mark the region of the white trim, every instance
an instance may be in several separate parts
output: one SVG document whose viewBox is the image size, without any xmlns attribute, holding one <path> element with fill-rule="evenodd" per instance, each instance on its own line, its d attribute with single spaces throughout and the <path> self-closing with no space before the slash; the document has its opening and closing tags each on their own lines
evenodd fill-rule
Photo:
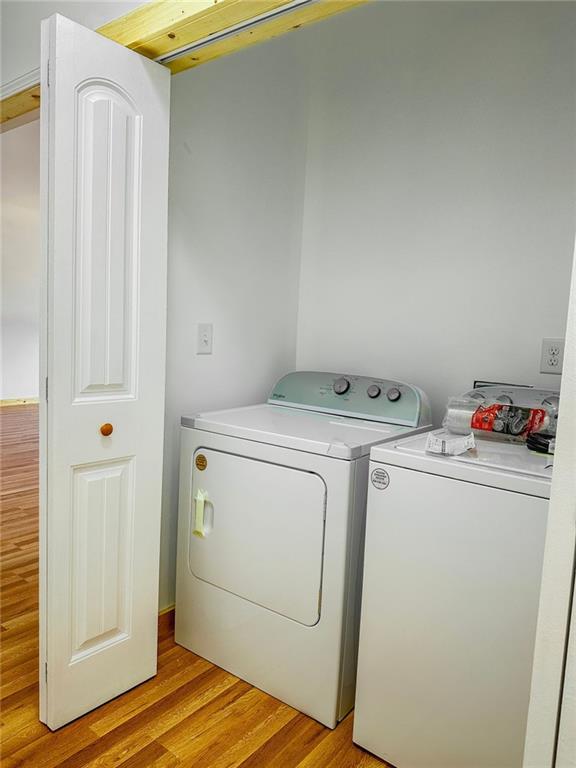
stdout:
<svg viewBox="0 0 576 768">
<path fill-rule="evenodd" d="M 2 100 L 22 91 L 26 90 L 32 86 L 36 86 L 40 84 L 40 68 L 36 68 L 31 71 L 0 85 L 0 99 Z"/>
<path fill-rule="evenodd" d="M 576 247 L 569 304 L 563 372 L 561 387 L 559 417 L 546 542 L 533 668 L 531 693 L 523 764 L 524 768 L 553 768 L 556 762 L 557 735 L 565 669 L 576 540 L 576 414 Z"/>
</svg>

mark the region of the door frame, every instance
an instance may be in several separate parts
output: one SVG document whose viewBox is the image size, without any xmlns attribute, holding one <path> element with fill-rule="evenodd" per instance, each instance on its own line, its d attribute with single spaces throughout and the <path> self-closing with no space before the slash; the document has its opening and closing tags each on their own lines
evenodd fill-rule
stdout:
<svg viewBox="0 0 576 768">
<path fill-rule="evenodd" d="M 574 573 L 576 549 L 576 427 L 576 243 L 569 297 L 557 438 L 545 549 L 532 678 L 532 683 L 523 764 L 523 768 L 552 768 L 555 764 L 565 668 L 566 668 L 574 583 Z M 573 642 L 571 653 L 575 654 Z"/>
</svg>

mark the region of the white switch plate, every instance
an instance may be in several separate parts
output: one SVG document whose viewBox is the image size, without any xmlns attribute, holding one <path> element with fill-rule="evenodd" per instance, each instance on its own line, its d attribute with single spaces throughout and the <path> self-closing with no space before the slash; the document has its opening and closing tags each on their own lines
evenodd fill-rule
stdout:
<svg viewBox="0 0 576 768">
<path fill-rule="evenodd" d="M 213 344 L 213 327 L 212 323 L 199 323 L 197 327 L 196 354 L 200 355 L 203 354 L 212 354 Z"/>
<path fill-rule="evenodd" d="M 561 374 L 563 365 L 564 349 L 565 340 L 562 338 L 545 338 L 542 342 L 540 369 L 540 373 L 557 374 Z"/>
</svg>

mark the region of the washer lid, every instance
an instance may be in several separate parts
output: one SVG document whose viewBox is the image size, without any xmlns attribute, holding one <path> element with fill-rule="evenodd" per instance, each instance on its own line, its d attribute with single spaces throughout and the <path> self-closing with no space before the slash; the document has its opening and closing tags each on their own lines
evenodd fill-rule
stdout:
<svg viewBox="0 0 576 768">
<path fill-rule="evenodd" d="M 182 426 L 308 452 L 349 460 L 368 454 L 372 446 L 380 442 L 393 439 L 406 434 L 412 434 L 414 430 L 406 427 L 338 416 L 276 405 L 263 404 L 255 406 L 205 413 L 192 418 L 182 417 L 181 422 Z"/>
<path fill-rule="evenodd" d="M 480 484 L 549 498 L 552 472 L 553 456 L 530 451 L 525 444 L 506 442 L 476 437 L 476 448 L 459 456 L 443 456 L 426 452 L 427 433 L 392 442 L 386 445 L 373 447 L 370 458 L 375 461 Z M 433 431 L 437 435 L 449 434 L 445 429 Z"/>
</svg>

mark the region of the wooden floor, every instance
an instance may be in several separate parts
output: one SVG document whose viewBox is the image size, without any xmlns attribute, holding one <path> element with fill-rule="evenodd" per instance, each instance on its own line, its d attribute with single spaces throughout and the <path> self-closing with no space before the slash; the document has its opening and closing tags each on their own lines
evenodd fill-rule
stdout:
<svg viewBox="0 0 576 768">
<path fill-rule="evenodd" d="M 173 643 L 172 613 L 160 618 L 158 676 L 54 733 L 38 722 L 38 418 L 36 405 L 0 407 L 2 479 L 0 520 L 2 539 L 1 585 L 1 676 L 2 767 L 66 768 L 122 766 L 128 768 L 187 766 L 200 768 L 382 768 L 385 764 L 354 746 L 351 741 L 352 719 L 351 715 L 332 731 Z"/>
</svg>

